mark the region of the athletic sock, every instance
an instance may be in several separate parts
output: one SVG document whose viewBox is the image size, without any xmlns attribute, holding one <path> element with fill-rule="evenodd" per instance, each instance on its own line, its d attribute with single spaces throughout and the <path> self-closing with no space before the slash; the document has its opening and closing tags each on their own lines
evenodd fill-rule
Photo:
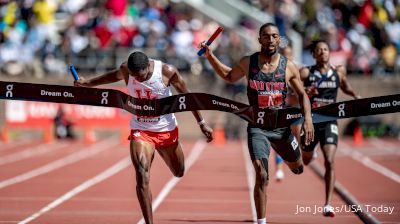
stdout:
<svg viewBox="0 0 400 224">
<path fill-rule="evenodd" d="M 261 218 L 263 219 L 258 219 L 257 222 L 259 224 L 267 224 L 266 219 L 267 218 Z"/>
</svg>

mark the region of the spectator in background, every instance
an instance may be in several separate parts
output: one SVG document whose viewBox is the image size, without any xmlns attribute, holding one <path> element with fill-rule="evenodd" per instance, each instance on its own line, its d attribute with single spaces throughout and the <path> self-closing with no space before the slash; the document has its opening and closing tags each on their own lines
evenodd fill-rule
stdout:
<svg viewBox="0 0 400 224">
<path fill-rule="evenodd" d="M 26 55 L 38 55 L 37 62 L 41 58 L 42 65 L 46 58 L 39 54 L 46 40 L 55 45 L 54 51 L 49 54 L 60 60 L 65 60 L 69 55 L 67 44 L 71 38 L 78 43 L 71 42 L 73 54 L 77 56 L 89 57 L 95 55 L 96 66 L 95 70 L 103 66 L 101 62 L 105 60 L 96 56 L 104 55 L 113 60 L 115 56 L 109 56 L 106 51 L 112 47 L 125 48 L 131 47 L 153 49 L 156 57 L 174 56 L 176 62 L 180 62 L 185 66 L 197 60 L 193 47 L 188 45 L 191 40 L 205 39 L 198 36 L 199 30 L 203 30 L 203 24 L 209 23 L 202 16 L 198 16 L 182 1 L 149 1 L 139 0 L 131 1 L 125 0 L 83 1 L 67 0 L 62 1 L 52 0 L 22 0 L 18 1 L 7 1 L 0 4 L 0 31 L 3 35 L 7 44 L 0 47 L 9 49 L 19 49 L 15 52 L 32 52 Z M 332 64 L 348 64 L 349 72 L 370 74 L 373 67 L 375 73 L 385 72 L 393 73 L 400 64 L 399 54 L 400 50 L 399 26 L 400 8 L 398 0 L 365 1 L 347 0 L 323 0 L 319 1 L 311 0 L 286 0 L 282 1 L 268 0 L 250 0 L 249 4 L 257 4 L 257 8 L 276 18 L 282 36 L 290 29 L 298 31 L 303 38 L 303 46 L 308 46 L 312 40 L 319 38 L 327 39 L 332 52 Z M 236 26 L 241 26 L 249 36 L 257 36 L 257 29 L 249 17 L 243 16 L 243 20 Z M 19 32 L 22 37 L 22 44 L 17 48 L 7 45 L 13 37 L 8 34 Z M 230 54 L 229 49 L 225 49 L 221 51 L 222 56 L 230 60 L 242 54 L 238 53 Z M 313 64 L 313 58 L 305 49 L 302 64 Z M 247 52 L 255 47 L 245 42 L 241 43 Z M 33 59 L 22 63 L 30 64 Z M 101 55 L 98 49 L 105 50 Z M 62 45 L 64 51 L 58 51 Z M 360 37 L 360 42 L 353 41 Z M 229 48 L 227 45 L 218 48 Z M 72 19 L 72 24 L 68 21 Z M 222 35 L 226 36 L 227 32 Z"/>
<path fill-rule="evenodd" d="M 400 52 L 400 9 L 399 11 L 399 15 L 397 19 L 394 13 L 390 14 L 389 19 L 389 20 L 384 26 L 384 28 L 387 34 L 388 34 L 388 38 L 390 43 L 381 51 L 384 64 L 386 68 L 386 72 L 395 72 L 396 65 L 399 69 L 400 72 L 400 56 L 399 58 Z M 399 5 L 399 10 L 400 8 L 400 3 L 398 3 Z M 398 63 L 397 65 L 395 64 Z"/>
<path fill-rule="evenodd" d="M 59 39 L 57 32 L 55 24 L 54 14 L 57 9 L 57 7 L 55 3 L 49 0 L 37 0 L 33 5 L 33 11 L 37 25 L 36 24 L 36 28 L 38 31 L 40 36 L 40 40 L 43 41 L 48 38 L 52 43 L 57 43 L 59 42 L 58 37 Z"/>
<path fill-rule="evenodd" d="M 107 0 L 105 6 L 105 7 L 111 11 L 113 16 L 118 17 L 122 17 L 125 13 L 128 5 L 128 1 L 126 0 Z"/>
</svg>

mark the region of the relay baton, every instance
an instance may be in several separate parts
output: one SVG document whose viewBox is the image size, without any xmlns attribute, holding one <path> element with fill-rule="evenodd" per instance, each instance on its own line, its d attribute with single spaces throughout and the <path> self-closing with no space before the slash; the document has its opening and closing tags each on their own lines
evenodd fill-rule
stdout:
<svg viewBox="0 0 400 224">
<path fill-rule="evenodd" d="M 223 30 L 223 27 L 218 27 L 218 28 L 212 35 L 208 40 L 206 43 L 207 46 L 211 45 L 212 43 L 219 35 Z M 200 49 L 197 53 L 198 56 L 202 56 L 205 52 L 206 50 L 204 47 Z"/>
<path fill-rule="evenodd" d="M 76 81 L 79 80 L 79 77 L 73 65 L 70 65 L 69 68 L 70 71 Z"/>
</svg>

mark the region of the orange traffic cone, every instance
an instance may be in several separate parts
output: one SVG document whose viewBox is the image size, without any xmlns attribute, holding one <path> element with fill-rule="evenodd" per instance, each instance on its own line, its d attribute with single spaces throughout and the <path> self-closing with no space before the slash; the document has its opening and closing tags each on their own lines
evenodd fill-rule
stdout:
<svg viewBox="0 0 400 224">
<path fill-rule="evenodd" d="M 87 127 L 86 129 L 85 127 L 84 134 L 84 142 L 87 144 L 91 144 L 95 142 L 96 142 L 95 132 L 94 134 L 93 128 L 89 127 Z"/>
<path fill-rule="evenodd" d="M 225 133 L 224 128 L 218 127 L 217 126 L 214 130 L 214 144 L 217 145 L 224 145 L 226 142 Z"/>
<path fill-rule="evenodd" d="M 2 127 L 4 128 L 1 128 L 0 133 L 0 141 L 5 142 L 3 143 L 8 143 L 9 141 L 8 129 L 6 127 Z"/>
<path fill-rule="evenodd" d="M 130 129 L 125 128 L 121 128 L 120 131 L 120 140 L 121 144 L 125 145 L 129 145 L 130 142 L 129 137 L 130 133 Z"/>
<path fill-rule="evenodd" d="M 359 146 L 363 145 L 364 141 L 363 134 L 361 129 L 358 125 L 357 127 L 355 127 L 353 135 L 353 142 L 355 146 Z"/>
<path fill-rule="evenodd" d="M 53 128 L 51 127 L 45 127 L 43 131 L 43 140 L 45 143 L 49 143 L 53 141 L 54 139 L 53 132 Z"/>
</svg>

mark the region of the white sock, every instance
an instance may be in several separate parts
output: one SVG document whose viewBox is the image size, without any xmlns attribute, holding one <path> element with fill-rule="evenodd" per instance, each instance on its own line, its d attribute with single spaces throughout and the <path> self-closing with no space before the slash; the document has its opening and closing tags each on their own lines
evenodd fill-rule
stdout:
<svg viewBox="0 0 400 224">
<path fill-rule="evenodd" d="M 266 224 L 267 222 L 266 223 L 266 218 L 261 218 L 263 219 L 258 219 L 257 222 L 259 224 Z"/>
</svg>

